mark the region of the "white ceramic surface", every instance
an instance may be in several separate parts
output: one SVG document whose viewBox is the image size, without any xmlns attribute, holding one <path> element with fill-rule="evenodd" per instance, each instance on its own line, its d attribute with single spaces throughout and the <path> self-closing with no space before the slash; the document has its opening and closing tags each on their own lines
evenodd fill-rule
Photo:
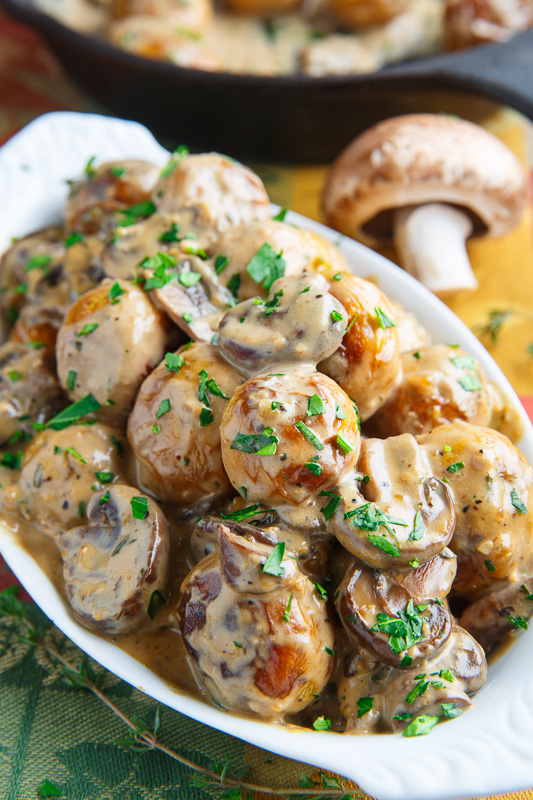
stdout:
<svg viewBox="0 0 533 800">
<path fill-rule="evenodd" d="M 340 773 L 358 782 L 365 791 L 381 800 L 439 800 L 517 790 L 533 786 L 533 629 L 518 636 L 513 648 L 490 667 L 487 686 L 474 698 L 474 709 L 453 721 L 438 725 L 428 736 L 408 739 L 397 736 L 352 737 L 270 725 L 230 715 L 204 703 L 177 693 L 158 677 L 114 645 L 88 632 L 75 622 L 66 603 L 29 554 L 24 551 L 9 532 L 0 528 L 0 551 L 16 575 L 45 613 L 69 638 L 109 670 L 162 703 L 207 724 L 272 751 Z M 167 155 L 146 129 L 136 123 L 92 115 L 59 112 L 45 115 L 29 125 L 0 149 L 0 251 L 8 245 L 11 236 L 24 234 L 59 219 L 66 193 L 65 179 L 79 175 L 90 156 L 95 155 L 97 161 L 138 156 L 163 165 Z M 526 432 L 519 446 L 533 463 L 533 430 L 512 388 L 477 339 L 444 305 L 408 275 L 363 246 L 344 238 L 339 245 L 354 272 L 363 277 L 376 277 L 385 291 L 395 300 L 413 310 L 437 342 L 458 343 L 478 358 L 489 378 L 498 382 L 522 417 Z M 306 226 L 338 242 L 338 233 L 291 213 L 287 220 Z"/>
</svg>

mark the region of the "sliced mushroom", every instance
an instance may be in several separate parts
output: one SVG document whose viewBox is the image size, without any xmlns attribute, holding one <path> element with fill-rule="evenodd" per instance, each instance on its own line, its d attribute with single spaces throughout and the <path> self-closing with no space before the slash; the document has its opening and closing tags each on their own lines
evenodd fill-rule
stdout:
<svg viewBox="0 0 533 800">
<path fill-rule="evenodd" d="M 148 204 L 152 190 L 158 178 L 159 172 L 157 167 L 145 161 L 132 159 L 123 159 L 94 166 L 91 159 L 86 167 L 84 176 L 80 179 L 71 182 L 69 194 L 64 210 L 66 226 L 69 231 L 75 231 L 82 234 L 104 234 L 121 222 L 127 210 L 140 204 Z M 129 216 L 132 221 L 145 216 L 156 210 L 151 204 Z"/>
<path fill-rule="evenodd" d="M 350 322 L 349 327 L 337 351 L 326 360 L 319 364 L 319 369 L 334 379 L 356 403 L 363 421 L 375 413 L 391 394 L 400 376 L 400 340 L 393 310 L 384 294 L 372 283 L 350 274 L 342 274 L 341 280 L 333 280 L 333 271 L 327 270 L 331 281 L 329 290 L 343 306 Z"/>
<path fill-rule="evenodd" d="M 224 361 L 215 346 L 201 343 L 196 343 L 174 354 L 168 354 L 165 360 L 149 375 L 140 388 L 129 420 L 128 435 L 136 459 L 138 484 L 144 490 L 160 499 L 181 507 L 189 507 L 206 497 L 213 498 L 231 494 L 231 486 L 222 463 L 219 427 L 225 406 L 242 379 L 239 374 Z"/>
<path fill-rule="evenodd" d="M 220 518 L 215 516 L 199 518 L 192 531 L 190 539 L 190 548 L 194 563 L 198 563 L 208 555 L 218 550 L 218 533 L 220 525 L 224 525 L 227 529 L 250 542 L 257 542 L 275 547 L 278 542 L 277 537 L 268 531 L 254 526 L 246 522 Z"/>
<path fill-rule="evenodd" d="M 456 517 L 452 495 L 446 484 L 434 478 L 425 453 L 410 433 L 384 440 L 370 439 L 362 441 L 357 474 L 346 476 L 336 490 L 339 501 L 329 524 L 330 529 L 345 548 L 366 563 L 380 569 L 400 569 L 425 563 L 442 551 L 452 539 Z"/>
<path fill-rule="evenodd" d="M 453 592 L 471 600 L 475 599 L 502 582 L 519 583 L 533 574 L 533 552 L 531 546 L 533 535 L 533 470 L 524 457 L 506 437 L 495 431 L 461 422 L 441 426 L 417 439 L 428 458 L 435 477 L 446 481 L 453 494 L 457 521 L 451 546 L 458 559 L 458 570 Z"/>
<path fill-rule="evenodd" d="M 35 348 L 22 344 L 8 342 L 0 346 L 0 444 L 8 441 L 10 437 L 16 440 L 31 438 L 33 431 L 30 423 L 43 424 L 67 403 L 55 374 L 53 359 L 44 348 Z"/>
<path fill-rule="evenodd" d="M 309 498 L 332 488 L 345 472 L 353 470 L 359 453 L 360 439 L 357 416 L 350 400 L 337 384 L 308 365 L 283 364 L 272 368 L 272 373 L 255 376 L 238 388 L 225 409 L 220 428 L 223 462 L 230 481 L 238 491 L 245 487 L 247 499 L 252 502 L 260 502 L 278 507 L 303 505 Z"/>
<path fill-rule="evenodd" d="M 96 423 L 91 425 L 73 425 L 60 430 L 47 430 L 40 433 L 31 441 L 24 455 L 19 482 L 24 509 L 34 521 L 55 537 L 63 530 L 76 525 L 85 520 L 87 506 L 94 492 L 125 478 L 128 466 L 127 442 L 125 436 L 113 428 Z"/>
<path fill-rule="evenodd" d="M 206 557 L 189 575 L 182 584 L 178 613 L 182 634 L 200 683 L 213 701 L 225 708 L 270 720 L 282 720 L 285 715 L 305 708 L 324 688 L 331 672 L 333 661 L 327 650 L 332 651 L 334 635 L 326 606 L 318 597 L 311 582 L 302 574 L 294 561 L 268 545 L 247 541 L 234 534 L 221 523 L 218 532 L 220 550 Z"/>
<path fill-rule="evenodd" d="M 86 627 L 115 634 L 129 632 L 140 627 L 149 621 L 149 606 L 154 593 L 162 594 L 165 590 L 168 569 L 169 537 L 167 522 L 158 505 L 152 500 L 131 487 L 123 485 L 115 485 L 105 491 L 93 494 L 87 508 L 88 524 L 70 529 L 61 536 L 61 543 L 66 596 L 76 617 Z"/>
<path fill-rule="evenodd" d="M 439 717 L 444 720 L 458 716 L 472 705 L 469 697 L 480 689 L 486 681 L 487 666 L 483 650 L 470 635 L 457 625 L 453 624 L 451 633 L 443 647 L 437 654 L 420 665 L 406 670 L 399 670 L 386 666 L 362 650 L 357 651 L 348 662 L 347 668 L 338 681 L 338 696 L 342 712 L 346 719 L 346 732 L 355 734 L 373 732 L 398 731 L 406 728 L 413 720 L 422 715 Z"/>
<path fill-rule="evenodd" d="M 444 345 L 418 348 L 402 355 L 402 377 L 391 396 L 371 420 L 372 427 L 382 436 L 393 436 L 403 433 L 422 434 L 440 425 L 461 420 L 476 425 L 488 425 L 491 420 L 493 403 L 487 380 L 477 359 L 460 349 Z"/>
<path fill-rule="evenodd" d="M 487 654 L 501 643 L 510 632 L 522 629 L 527 629 L 528 621 L 533 613 L 533 580 L 529 579 L 526 583 L 502 582 L 502 586 L 492 585 L 491 590 L 467 606 L 459 618 L 460 625 L 471 634 L 484 649 Z"/>
<path fill-rule="evenodd" d="M 328 291 L 328 283 L 320 274 L 304 272 L 300 277 L 286 277 L 276 280 L 270 288 L 268 299 L 261 301 L 257 298 L 246 300 L 226 311 L 219 324 L 219 346 L 224 357 L 242 373 L 249 376 L 266 369 L 273 364 L 287 362 L 301 362 L 314 364 L 332 354 L 340 345 L 348 323 L 344 308 Z"/>
<path fill-rule="evenodd" d="M 421 567 L 402 573 L 377 571 L 356 560 L 348 570 L 336 593 L 336 605 L 341 620 L 347 632 L 373 655 L 384 663 L 397 668 L 408 665 L 418 666 L 441 649 L 451 633 L 452 618 L 442 600 L 450 590 L 456 570 L 455 556 L 446 548 L 441 555 L 435 557 Z"/>
<path fill-rule="evenodd" d="M 350 272 L 346 262 L 338 248 L 317 234 L 290 224 L 271 219 L 265 220 L 261 219 L 228 228 L 209 249 L 222 283 L 240 301 L 258 296 L 265 297 L 273 283 L 277 278 L 300 275 L 304 271 L 315 271 L 320 264 L 331 266 L 332 274 L 342 271 Z"/>
<path fill-rule="evenodd" d="M 146 293 L 129 282 L 106 279 L 97 287 L 84 295 L 70 307 L 58 335 L 56 350 L 59 380 L 74 401 L 92 393 L 101 406 L 99 414 L 119 423 L 123 422 L 132 408 L 136 394 L 144 378 L 163 357 L 169 337 L 169 325 L 162 313 L 154 307 Z"/>
</svg>

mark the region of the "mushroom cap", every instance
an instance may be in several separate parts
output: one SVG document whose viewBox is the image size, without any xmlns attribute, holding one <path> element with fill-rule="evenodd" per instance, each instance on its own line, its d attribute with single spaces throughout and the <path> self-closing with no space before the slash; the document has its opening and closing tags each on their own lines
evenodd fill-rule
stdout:
<svg viewBox="0 0 533 800">
<path fill-rule="evenodd" d="M 340 155 L 330 170 L 323 193 L 323 208 L 328 224 L 370 246 L 374 246 L 392 237 L 392 209 L 434 202 L 447 203 L 466 210 L 473 217 L 475 234 L 497 236 L 505 234 L 518 224 L 525 206 L 528 191 L 524 170 L 515 155 L 495 136 L 473 123 L 443 115 L 429 114 L 412 114 L 388 119 L 374 126 L 355 139 Z"/>
</svg>

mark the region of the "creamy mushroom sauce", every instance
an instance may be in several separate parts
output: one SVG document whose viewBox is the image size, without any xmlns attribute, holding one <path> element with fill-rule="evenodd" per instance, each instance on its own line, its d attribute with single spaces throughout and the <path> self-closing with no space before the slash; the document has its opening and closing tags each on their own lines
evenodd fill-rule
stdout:
<svg viewBox="0 0 533 800">
<path fill-rule="evenodd" d="M 389 301 L 376 285 L 352 276 L 341 254 L 319 236 L 270 217 L 268 199 L 260 180 L 242 165 L 213 153 L 192 157 L 180 150 L 161 172 L 141 162 L 88 163 L 81 181 L 73 183 L 65 209 L 66 227 L 37 232 L 15 243 L 0 260 L 0 310 L 8 340 L 0 347 L 1 519 L 69 601 L 75 618 L 140 660 L 179 691 L 201 697 L 232 713 L 346 733 L 389 732 L 418 735 L 466 710 L 486 678 L 486 653 L 496 653 L 533 613 L 533 559 L 531 555 L 533 470 L 509 439 L 494 428 L 513 423 L 497 388 L 489 386 L 476 359 L 455 346 L 434 346 L 413 316 Z"/>
</svg>

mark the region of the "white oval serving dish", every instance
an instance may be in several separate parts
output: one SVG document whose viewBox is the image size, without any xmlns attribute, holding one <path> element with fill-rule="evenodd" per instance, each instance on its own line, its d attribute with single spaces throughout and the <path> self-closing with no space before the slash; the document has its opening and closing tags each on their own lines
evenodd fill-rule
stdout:
<svg viewBox="0 0 533 800">
<path fill-rule="evenodd" d="M 488 683 L 474 699 L 474 709 L 458 719 L 437 726 L 429 736 L 405 739 L 400 736 L 346 736 L 272 725 L 231 715 L 191 697 L 181 695 L 151 671 L 111 643 L 87 631 L 73 619 L 68 605 L 34 560 L 5 528 L 0 528 L 0 551 L 17 577 L 46 615 L 76 644 L 110 671 L 160 702 L 195 719 L 273 752 L 337 772 L 357 782 L 365 791 L 380 800 L 442 800 L 520 790 L 533 786 L 533 629 L 518 636 L 515 645 L 490 667 Z M 140 124 L 106 117 L 59 111 L 39 117 L 0 149 L 0 252 L 9 245 L 11 236 L 20 236 L 58 220 L 67 190 L 66 179 L 79 175 L 88 159 L 94 155 L 97 161 L 138 157 L 163 165 L 169 155 Z M 488 377 L 498 383 L 523 421 L 525 433 L 519 446 L 533 464 L 533 429 L 513 389 L 478 340 L 448 308 L 411 277 L 374 252 L 346 237 L 338 244 L 355 274 L 376 279 L 387 294 L 413 311 L 437 342 L 457 343 L 479 359 Z M 338 243 L 338 233 L 291 212 L 287 220 L 309 228 Z"/>
</svg>

